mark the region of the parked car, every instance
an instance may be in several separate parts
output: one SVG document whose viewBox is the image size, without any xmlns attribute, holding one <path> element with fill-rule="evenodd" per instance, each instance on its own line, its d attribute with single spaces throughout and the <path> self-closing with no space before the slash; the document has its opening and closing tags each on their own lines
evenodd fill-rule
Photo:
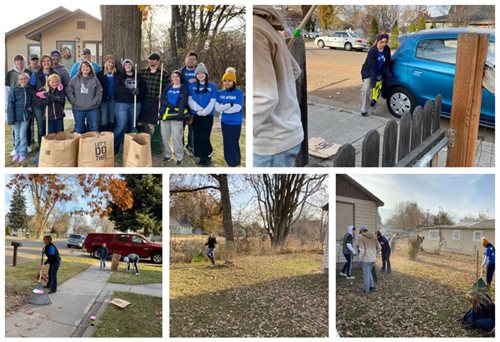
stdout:
<svg viewBox="0 0 500 342">
<path fill-rule="evenodd" d="M 138 254 L 141 259 L 150 258 L 152 262 L 158 264 L 162 263 L 162 243 L 152 242 L 142 235 L 135 233 L 89 233 L 85 239 L 84 248 L 88 252 L 95 258 L 99 258 L 99 249 L 103 243 L 106 243 L 110 255 L 113 254 L 119 254 L 123 256 L 126 256 L 132 253 Z"/>
<path fill-rule="evenodd" d="M 464 28 L 451 28 L 449 29 L 436 29 L 419 31 L 399 37 L 400 46 L 392 57 L 392 71 L 393 77 L 388 79 L 387 86 L 387 105 L 389 110 L 394 116 L 399 117 L 406 112 L 413 112 L 414 108 L 419 105 L 423 106 L 427 100 L 434 100 L 437 94 L 442 94 L 442 109 L 441 116 L 450 117 L 453 91 L 458 34 L 468 32 L 475 32 L 489 34 L 490 40 L 487 56 L 487 61 L 495 66 L 495 29 L 484 29 L 480 30 Z M 489 127 L 495 127 L 495 98 L 494 94 L 483 88 L 480 120 L 480 124 Z"/>
<path fill-rule="evenodd" d="M 307 38 L 311 39 L 315 39 L 315 38 L 319 37 L 319 33 L 317 32 L 310 32 L 307 34 Z"/>
<path fill-rule="evenodd" d="M 328 35 L 320 36 L 316 38 L 314 42 L 318 47 L 322 48 L 326 47 L 335 48 L 342 48 L 348 51 L 354 49 L 360 51 L 362 51 L 368 47 L 368 41 L 358 36 L 356 33 L 348 31 L 337 31 Z"/>
<path fill-rule="evenodd" d="M 71 248 L 74 247 L 82 249 L 84 244 L 85 238 L 86 237 L 85 235 L 77 234 L 70 234 L 67 241 L 67 248 Z"/>
</svg>

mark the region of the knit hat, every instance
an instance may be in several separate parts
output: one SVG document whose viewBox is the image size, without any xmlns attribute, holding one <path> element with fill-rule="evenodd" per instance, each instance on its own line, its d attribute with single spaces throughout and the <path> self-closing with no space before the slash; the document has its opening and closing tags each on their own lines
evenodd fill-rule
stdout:
<svg viewBox="0 0 500 342">
<path fill-rule="evenodd" d="M 201 73 L 205 73 L 207 76 L 208 78 L 209 74 L 208 71 L 204 64 L 203 63 L 199 63 L 196 68 L 195 71 L 195 75 L 196 75 L 201 72 Z"/>
<path fill-rule="evenodd" d="M 60 57 L 61 57 L 61 53 L 60 51 L 56 49 L 56 50 L 51 51 L 50 55 L 52 56 L 57 55 Z"/>
<path fill-rule="evenodd" d="M 489 242 L 485 237 L 482 237 L 481 242 L 482 242 L 482 246 L 485 247 L 487 247 L 485 246 L 490 243 Z"/>
<path fill-rule="evenodd" d="M 235 68 L 231 67 L 228 67 L 226 70 L 226 71 L 222 78 L 222 81 L 227 80 L 229 80 L 235 83 L 237 82 L 236 73 L 236 72 Z"/>
<path fill-rule="evenodd" d="M 383 39 L 385 39 L 389 40 L 389 35 L 385 33 L 381 34 L 379 34 L 376 39 L 377 43 L 378 42 Z"/>
<path fill-rule="evenodd" d="M 122 67 L 124 67 L 126 63 L 130 63 L 132 66 L 133 68 L 134 66 L 134 64 L 132 60 L 127 58 L 123 60 L 122 63 Z"/>
</svg>

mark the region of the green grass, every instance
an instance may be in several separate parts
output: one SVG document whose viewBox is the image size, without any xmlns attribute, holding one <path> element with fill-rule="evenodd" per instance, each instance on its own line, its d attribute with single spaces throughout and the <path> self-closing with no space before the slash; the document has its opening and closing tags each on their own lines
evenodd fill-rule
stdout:
<svg viewBox="0 0 500 342">
<path fill-rule="evenodd" d="M 12 157 L 10 155 L 13 147 L 12 140 L 12 126 L 10 126 L 5 123 L 5 167 L 33 167 L 33 158 L 35 157 L 38 147 L 36 133 L 35 134 L 35 144 L 32 148 L 36 149 L 30 153 L 27 160 L 21 164 L 12 161 Z M 222 132 L 220 126 L 212 128 L 211 141 L 214 151 L 212 157 L 212 167 L 227 167 L 223 153 Z M 175 167 L 175 160 L 171 160 L 168 162 L 163 162 L 164 155 L 162 152 L 161 154 L 153 155 L 153 166 L 158 167 Z M 243 125 L 240 139 L 241 157 L 242 162 L 241 166 L 245 166 L 246 156 L 246 126 Z M 197 158 L 189 157 L 186 150 L 182 167 L 200 167 L 196 165 Z M 74 121 L 69 119 L 64 119 L 65 130 L 69 132 L 73 130 L 74 126 Z M 115 159 L 115 167 L 122 167 L 122 160 L 120 156 Z M 185 141 L 187 141 L 187 128 L 185 131 Z M 36 121 L 35 124 L 35 133 L 37 129 Z M 215 120 L 219 120 L 217 117 Z"/>
<path fill-rule="evenodd" d="M 265 256 L 238 257 L 233 260 L 234 264 L 230 266 L 222 265 L 212 268 L 206 263 L 190 265 L 182 264 L 174 264 L 170 266 L 170 337 L 328 337 L 328 277 L 322 273 L 322 254 L 284 254 Z"/>
<path fill-rule="evenodd" d="M 117 272 L 113 272 L 108 281 L 110 283 L 133 285 L 149 284 L 158 283 L 162 283 L 162 267 L 155 266 L 143 265 L 139 264 L 139 269 L 140 275 L 136 276 L 135 271 L 131 265 L 131 271 L 127 273 L 123 269 L 119 269 Z"/>
<path fill-rule="evenodd" d="M 25 296 L 29 295 L 38 282 L 33 277 L 39 273 L 39 262 L 27 262 L 19 264 L 15 267 L 10 266 L 5 268 L 6 311 L 15 309 L 17 305 L 25 302 Z M 96 262 L 92 259 L 62 256 L 62 266 L 58 272 L 58 284 L 61 284 L 85 270 L 90 266 Z M 48 272 L 48 265 L 44 267 L 44 273 Z"/>
<path fill-rule="evenodd" d="M 127 308 L 123 309 L 118 308 L 113 305 L 108 305 L 98 322 L 94 333 L 94 337 L 162 337 L 162 298 L 148 296 L 122 292 L 115 292 L 112 298 L 122 298 L 132 303 Z"/>
</svg>

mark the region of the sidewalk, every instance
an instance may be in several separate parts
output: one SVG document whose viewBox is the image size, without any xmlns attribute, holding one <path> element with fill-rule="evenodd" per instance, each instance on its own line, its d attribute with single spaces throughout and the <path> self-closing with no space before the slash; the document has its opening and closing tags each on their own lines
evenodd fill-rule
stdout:
<svg viewBox="0 0 500 342">
<path fill-rule="evenodd" d="M 361 167 L 361 146 L 366 133 L 374 128 L 380 133 L 381 139 L 380 147 L 382 152 L 382 146 L 384 129 L 389 119 L 383 117 L 372 115 L 364 117 L 357 112 L 346 109 L 338 108 L 330 105 L 308 102 L 308 132 L 309 138 L 314 137 L 322 137 L 328 141 L 342 145 L 346 143 L 352 144 L 356 151 L 356 167 Z M 479 140 L 478 142 L 476 156 L 476 166 L 481 167 L 493 167 L 495 160 L 495 149 L 494 142 Z M 329 159 L 322 159 L 314 157 L 310 155 L 308 166 L 317 167 L 333 167 L 333 158 Z M 439 153 L 439 166 L 445 166 L 446 158 L 446 148 Z"/>
<path fill-rule="evenodd" d="M 112 273 L 108 270 L 104 271 L 99 270 L 97 266 L 92 266 L 73 278 L 60 285 L 56 294 L 49 295 L 52 301 L 52 305 L 42 306 L 26 305 L 17 312 L 5 318 L 5 325 L 6 337 L 70 337 L 82 336 L 88 329 L 88 316 L 102 310 L 114 291 L 123 291 L 162 297 L 161 284 L 135 285 L 137 286 L 114 284 L 108 284 L 107 282 Z"/>
</svg>

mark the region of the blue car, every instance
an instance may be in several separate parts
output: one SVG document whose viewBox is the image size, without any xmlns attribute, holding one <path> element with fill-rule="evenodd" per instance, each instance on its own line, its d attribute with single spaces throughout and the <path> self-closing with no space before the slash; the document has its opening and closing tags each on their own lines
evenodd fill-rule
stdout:
<svg viewBox="0 0 500 342">
<path fill-rule="evenodd" d="M 392 57 L 392 71 L 393 77 L 388 79 L 387 96 L 387 107 L 393 115 L 398 117 L 407 112 L 412 112 L 417 105 L 424 105 L 427 100 L 434 100 L 437 94 L 442 94 L 442 116 L 450 118 L 453 91 L 458 33 L 475 32 L 489 34 L 490 43 L 488 49 L 487 62 L 495 66 L 495 34 L 494 29 L 482 29 L 453 28 L 449 29 L 437 29 L 425 30 L 401 36 L 399 40 L 401 44 Z M 494 94 L 483 88 L 480 121 L 481 125 L 494 128 L 495 124 L 495 98 Z"/>
</svg>

